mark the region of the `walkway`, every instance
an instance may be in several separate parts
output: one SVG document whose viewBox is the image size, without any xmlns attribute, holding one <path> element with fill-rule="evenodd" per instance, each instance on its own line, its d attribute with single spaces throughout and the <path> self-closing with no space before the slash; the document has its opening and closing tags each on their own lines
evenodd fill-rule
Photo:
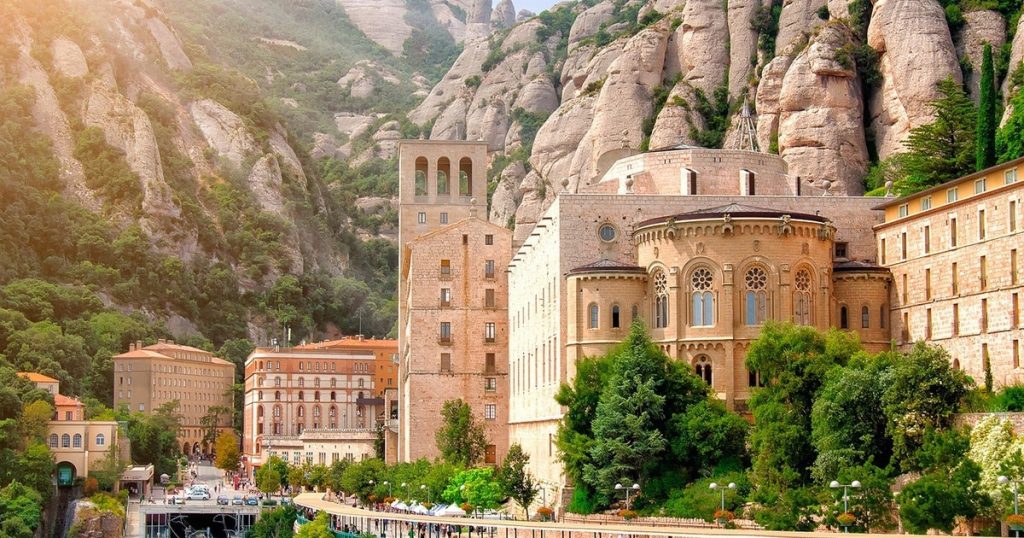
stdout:
<svg viewBox="0 0 1024 538">
<path fill-rule="evenodd" d="M 131 499 L 128 503 L 128 508 L 126 516 L 125 533 L 125 538 L 141 538 L 143 535 L 143 527 L 139 500 Z"/>
<path fill-rule="evenodd" d="M 709 536 L 727 536 L 737 538 L 756 538 L 767 537 L 790 538 L 837 538 L 835 533 L 784 532 L 755 530 L 736 530 L 676 527 L 656 527 L 643 525 L 548 522 L 427 516 L 401 513 L 379 512 L 323 500 L 323 493 L 305 493 L 295 497 L 295 504 L 318 512 L 323 511 L 337 517 L 338 523 L 373 532 L 382 521 L 396 522 L 403 526 L 410 523 L 439 526 L 450 525 L 459 527 L 468 526 L 483 527 L 488 535 L 498 538 L 579 538 L 587 536 L 594 538 L 617 538 L 641 536 L 675 538 L 699 538 Z M 857 534 L 861 537 L 893 538 L 891 534 Z M 395 524 L 386 527 L 396 528 Z"/>
</svg>

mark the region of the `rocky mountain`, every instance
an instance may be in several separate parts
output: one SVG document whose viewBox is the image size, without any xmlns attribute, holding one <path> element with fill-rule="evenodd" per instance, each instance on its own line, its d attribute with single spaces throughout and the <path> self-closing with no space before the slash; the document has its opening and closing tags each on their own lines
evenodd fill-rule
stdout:
<svg viewBox="0 0 1024 538">
<path fill-rule="evenodd" d="M 964 82 L 976 99 L 982 48 L 988 42 L 1002 58 L 1004 99 L 1010 94 L 1011 74 L 1024 56 L 1024 36 L 1005 22 L 1016 19 L 1019 5 L 923 0 L 786 0 L 738 0 L 725 3 L 708 0 L 588 0 L 566 3 L 486 39 L 470 39 L 450 70 L 408 118 L 430 130 L 430 138 L 484 140 L 493 152 L 491 221 L 528 229 L 566 181 L 571 192 L 597 180 L 615 159 L 644 150 L 686 145 L 735 148 L 739 143 L 737 118 L 745 101 L 756 115 L 760 150 L 779 153 L 811 192 L 858 195 L 864 192 L 864 177 L 871 165 L 902 151 L 910 129 L 934 120 L 929 102 L 938 96 L 936 83 L 948 77 Z"/>
</svg>

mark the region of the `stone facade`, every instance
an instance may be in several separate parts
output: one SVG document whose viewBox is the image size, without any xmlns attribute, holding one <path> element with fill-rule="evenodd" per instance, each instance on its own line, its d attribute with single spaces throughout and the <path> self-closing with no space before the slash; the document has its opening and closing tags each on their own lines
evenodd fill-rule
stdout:
<svg viewBox="0 0 1024 538">
<path fill-rule="evenodd" d="M 997 386 L 1024 381 L 1024 371 L 1021 367 L 1022 344 L 1021 311 L 1024 306 L 1024 292 L 1020 265 L 1024 250 L 1024 214 L 1021 206 L 1024 201 L 1024 181 L 1018 180 L 1024 160 L 1018 160 L 953 181 L 911 196 L 890 200 L 880 206 L 885 212 L 885 222 L 875 228 L 881 263 L 891 271 L 894 282 L 890 314 L 894 337 L 904 350 L 919 340 L 939 345 L 949 352 L 954 364 L 980 383 L 984 381 L 986 354 Z"/>
<path fill-rule="evenodd" d="M 254 471 L 269 457 L 275 455 L 292 462 L 313 459 L 314 463 L 332 463 L 341 459 L 363 459 L 362 454 L 373 454 L 373 439 L 379 422 L 386 418 L 384 399 L 377 396 L 375 380 L 383 362 L 393 366 L 398 347 L 396 340 L 378 340 L 355 337 L 288 348 L 258 348 L 246 359 L 243 447 L 249 470 Z"/>
<path fill-rule="evenodd" d="M 508 343 L 507 307 L 508 295 L 506 271 L 512 250 L 511 231 L 486 222 L 486 144 L 405 140 L 399 150 L 400 233 L 399 326 L 400 359 L 398 401 L 399 428 L 398 457 L 401 462 L 440 456 L 433 438 L 441 423 L 440 410 L 445 400 L 460 398 L 470 405 L 476 418 L 484 423 L 488 442 L 485 463 L 499 463 L 508 449 L 507 357 Z"/>
<path fill-rule="evenodd" d="M 126 405 L 133 412 L 151 413 L 162 405 L 174 401 L 180 403 L 176 413 L 181 417 L 178 439 L 185 454 L 213 452 L 213 443 L 203 439 L 207 430 L 201 423 L 211 407 L 232 409 L 234 405 L 228 389 L 234 384 L 235 365 L 204 350 L 176 344 L 172 341 L 160 340 L 156 344 L 143 347 L 141 342 L 130 344 L 128 352 L 114 356 L 114 408 Z M 231 430 L 231 417 L 229 413 L 221 417 L 218 431 Z"/>
<path fill-rule="evenodd" d="M 47 445 L 57 466 L 73 466 L 75 476 L 81 478 L 88 476 L 89 472 L 99 468 L 112 450 L 119 450 L 119 433 L 117 421 L 86 421 L 82 420 L 66 421 L 50 421 L 47 430 Z"/>
</svg>

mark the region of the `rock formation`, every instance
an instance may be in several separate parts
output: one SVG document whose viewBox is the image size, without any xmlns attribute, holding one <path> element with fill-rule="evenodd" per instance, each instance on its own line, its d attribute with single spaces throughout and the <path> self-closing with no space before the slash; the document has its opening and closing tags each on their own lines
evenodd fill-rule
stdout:
<svg viewBox="0 0 1024 538">
<path fill-rule="evenodd" d="M 947 77 L 961 82 L 960 68 L 942 7 L 934 0 L 878 0 L 874 8 L 868 31 L 868 44 L 880 53 L 880 68 L 883 78 L 882 88 L 870 98 L 871 127 L 875 134 L 879 157 L 884 158 L 903 150 L 903 142 L 911 129 L 930 122 L 933 118 L 929 103 L 939 96 L 936 84 Z"/>
<path fill-rule="evenodd" d="M 776 55 L 782 54 L 792 43 L 814 32 L 816 28 L 825 22 L 817 13 L 826 4 L 826 0 L 784 0 L 781 15 L 779 21 L 779 29 L 776 39 Z"/>
<path fill-rule="evenodd" d="M 401 53 L 405 42 L 412 34 L 413 28 L 404 20 L 407 8 L 405 0 L 336 0 L 345 11 L 348 17 L 356 27 L 372 40 L 397 56 Z"/>
<path fill-rule="evenodd" d="M 965 83 L 969 93 L 974 100 L 978 101 L 983 50 L 986 43 L 991 45 L 994 59 L 998 58 L 999 52 L 1005 41 L 1006 24 L 1001 14 L 991 10 L 970 11 L 964 15 L 965 23 L 960 33 L 956 46 L 957 56 L 971 66 L 968 77 Z"/>
</svg>

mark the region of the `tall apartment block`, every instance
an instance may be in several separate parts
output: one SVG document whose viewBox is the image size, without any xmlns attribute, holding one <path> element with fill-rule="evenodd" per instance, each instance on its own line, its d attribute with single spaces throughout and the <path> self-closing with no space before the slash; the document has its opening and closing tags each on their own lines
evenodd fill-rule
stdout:
<svg viewBox="0 0 1024 538">
<path fill-rule="evenodd" d="M 399 151 L 399 271 L 399 460 L 406 461 L 440 456 L 433 438 L 442 424 L 440 412 L 444 401 L 460 398 L 471 406 L 476 418 L 484 422 L 488 443 L 484 462 L 499 463 L 507 450 L 508 428 L 507 367 L 508 363 L 507 266 L 511 256 L 512 231 L 486 222 L 487 177 L 486 144 L 444 141 L 402 141 Z"/>
</svg>

